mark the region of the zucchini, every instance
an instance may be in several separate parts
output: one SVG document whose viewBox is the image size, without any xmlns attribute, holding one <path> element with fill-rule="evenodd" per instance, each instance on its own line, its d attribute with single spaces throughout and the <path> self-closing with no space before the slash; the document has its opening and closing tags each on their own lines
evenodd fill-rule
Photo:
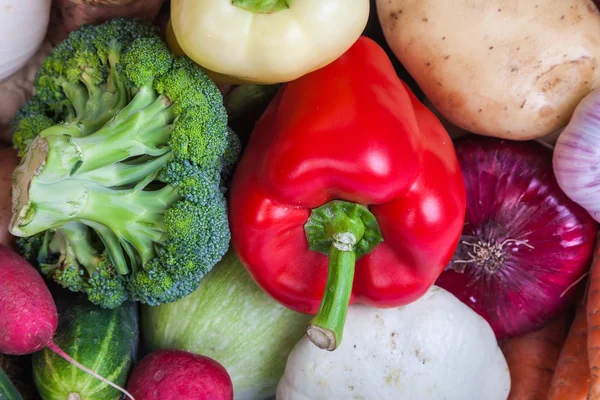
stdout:
<svg viewBox="0 0 600 400">
<path fill-rule="evenodd" d="M 21 396 L 13 384 L 3 370 L 0 367 L 0 400 L 22 400 Z"/>
<path fill-rule="evenodd" d="M 127 302 L 115 309 L 104 309 L 90 303 L 79 295 L 74 303 L 69 302 L 59 316 L 59 323 L 55 340 L 58 346 L 77 361 L 118 385 L 124 387 L 132 365 L 135 361 L 136 351 L 138 343 L 138 319 L 136 303 Z M 33 355 L 33 369 L 34 381 L 39 393 L 44 400 L 117 400 L 121 398 L 121 393 L 108 385 L 70 364 L 47 348 Z"/>
</svg>

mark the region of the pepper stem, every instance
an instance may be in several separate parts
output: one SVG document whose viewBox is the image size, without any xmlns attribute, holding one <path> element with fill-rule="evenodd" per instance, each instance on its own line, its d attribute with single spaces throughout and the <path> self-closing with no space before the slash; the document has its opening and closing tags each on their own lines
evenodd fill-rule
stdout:
<svg viewBox="0 0 600 400">
<path fill-rule="evenodd" d="M 231 3 L 235 6 L 249 11 L 254 13 L 258 13 L 267 14 L 274 13 L 290 8 L 290 4 L 292 0 L 231 0 Z"/>
<path fill-rule="evenodd" d="M 304 227 L 311 250 L 323 253 L 329 256 L 326 286 L 317 315 L 309 323 L 306 330 L 308 338 L 321 349 L 332 351 L 336 349 L 341 342 L 349 302 L 351 297 L 356 260 L 362 256 L 369 253 L 383 240 L 375 216 L 365 207 L 358 204 L 337 200 L 326 204 L 312 211 L 311 215 Z"/>
</svg>

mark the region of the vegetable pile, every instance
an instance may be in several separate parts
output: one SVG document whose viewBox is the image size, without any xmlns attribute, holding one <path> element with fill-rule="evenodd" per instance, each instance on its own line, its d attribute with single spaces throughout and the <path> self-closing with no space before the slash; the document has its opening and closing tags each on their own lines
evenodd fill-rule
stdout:
<svg viewBox="0 0 600 400">
<path fill-rule="evenodd" d="M 571 0 L 442 2 L 431 0 L 37 0 L 3 7 L 6 34 L 0 73 L 2 102 L 0 142 L 0 399 L 73 400 L 171 399 L 266 400 L 343 400 L 351 398 L 386 400 L 600 400 L 600 205 L 600 78 L 600 9 L 592 0 Z"/>
<path fill-rule="evenodd" d="M 47 57 L 35 80 L 37 93 L 16 118 L 13 141 L 22 159 L 13 176 L 13 206 L 10 232 L 16 236 L 29 238 L 18 242 L 26 257 L 39 263 L 44 274 L 70 290 L 85 292 L 92 303 L 111 308 L 130 298 L 154 305 L 177 300 L 194 291 L 201 277 L 226 253 L 230 236 L 222 182 L 237 157 L 237 139 L 227 128 L 227 116 L 217 88 L 202 71 L 186 58 L 174 58 L 153 26 L 125 19 L 116 19 L 101 25 L 89 25 L 74 32 Z"/>
</svg>

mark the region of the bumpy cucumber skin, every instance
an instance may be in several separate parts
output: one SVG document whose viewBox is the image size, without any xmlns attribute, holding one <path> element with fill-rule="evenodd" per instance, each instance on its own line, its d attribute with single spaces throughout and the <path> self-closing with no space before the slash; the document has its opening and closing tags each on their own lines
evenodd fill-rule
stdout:
<svg viewBox="0 0 600 400">
<path fill-rule="evenodd" d="M 21 396 L 8 377 L 0 367 L 0 400 L 22 400 Z"/>
<path fill-rule="evenodd" d="M 58 346 L 77 361 L 120 386 L 124 387 L 136 355 L 139 333 L 139 324 L 136 304 L 128 302 L 113 310 L 103 309 L 90 303 L 86 299 L 79 297 L 74 304 L 68 304 L 59 315 L 59 323 L 55 340 Z M 68 363 L 47 348 L 33 355 L 33 372 L 35 385 L 43 400 L 117 400 L 121 398 L 120 392 Z"/>
</svg>

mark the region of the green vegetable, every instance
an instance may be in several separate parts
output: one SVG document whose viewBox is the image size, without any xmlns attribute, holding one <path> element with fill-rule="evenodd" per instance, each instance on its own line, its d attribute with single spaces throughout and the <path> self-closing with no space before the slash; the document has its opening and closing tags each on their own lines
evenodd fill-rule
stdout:
<svg viewBox="0 0 600 400">
<path fill-rule="evenodd" d="M 278 382 L 283 374 L 288 354 L 303 335 L 309 316 L 289 310 L 273 300 L 258 287 L 241 264 L 234 252 L 230 250 L 219 264 L 202 280 L 198 289 L 187 297 L 174 303 L 153 307 L 143 306 L 141 319 L 144 343 L 149 351 L 165 348 L 172 348 L 186 350 L 213 358 L 226 368 L 232 379 L 236 400 L 253 400 L 264 399 L 274 394 Z"/>
<path fill-rule="evenodd" d="M 21 400 L 22 398 L 18 391 L 5 373 L 1 367 L 0 370 L 0 400 Z"/>
<path fill-rule="evenodd" d="M 128 299 L 154 305 L 174 301 L 192 292 L 202 278 L 227 251 L 230 238 L 227 216 L 224 183 L 239 155 L 240 147 L 237 137 L 227 126 L 227 116 L 219 90 L 198 66 L 185 57 L 174 58 L 160 37 L 158 29 L 148 23 L 122 18 L 99 25 L 84 26 L 59 45 L 45 61 L 35 80 L 37 94 L 16 118 L 13 142 L 23 159 L 14 173 L 12 234 L 26 238 L 18 241 L 22 254 L 31 261 L 39 264 L 43 273 L 71 291 L 87 293 L 90 301 L 106 308 L 114 308 Z"/>
<path fill-rule="evenodd" d="M 135 357 L 138 344 L 138 320 L 136 303 L 126 302 L 116 309 L 104 309 L 90 303 L 84 298 L 78 296 L 76 301 L 65 304 L 59 314 L 59 324 L 55 341 L 65 352 L 78 361 L 118 385 L 124 387 Z M 33 355 L 33 372 L 35 384 L 43 400 L 116 400 L 121 398 L 122 393 L 67 362 L 47 348 Z"/>
</svg>

